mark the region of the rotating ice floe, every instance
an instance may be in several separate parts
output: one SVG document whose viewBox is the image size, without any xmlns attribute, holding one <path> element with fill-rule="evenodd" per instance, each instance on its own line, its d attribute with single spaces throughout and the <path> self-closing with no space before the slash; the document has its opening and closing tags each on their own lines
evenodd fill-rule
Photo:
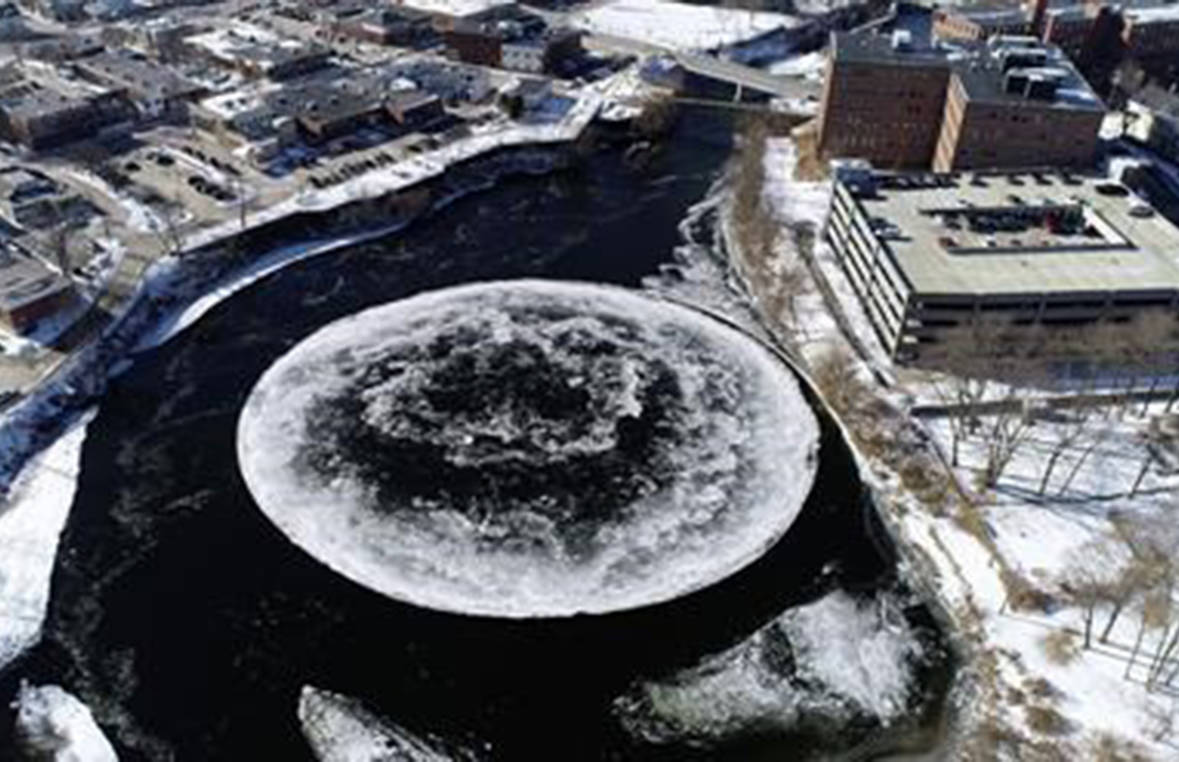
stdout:
<svg viewBox="0 0 1179 762">
<path fill-rule="evenodd" d="M 388 597 L 437 610 L 491 617 L 562 617 L 639 608 L 682 596 L 726 578 L 765 553 L 791 526 L 806 499 L 817 467 L 818 425 L 792 373 L 759 342 L 694 310 L 609 287 L 533 281 L 477 285 L 436 292 L 379 307 L 332 324 L 303 342 L 269 369 L 254 391 L 239 425 L 239 456 L 246 480 L 261 509 L 291 540 L 331 568 Z"/>
<path fill-rule="evenodd" d="M 366 638 L 412 641 L 412 654 L 397 661 L 421 672 L 419 718 L 441 712 L 454 727 L 483 726 L 516 740 L 559 730 L 529 726 L 538 716 L 570 718 L 568 732 L 597 733 L 584 718 L 608 715 L 608 701 L 638 674 L 657 674 L 732 644 L 835 582 L 871 582 L 892 568 L 888 550 L 877 548 L 850 453 L 835 426 L 791 366 L 758 339 L 699 310 L 614 287 L 550 281 L 506 281 L 462 286 L 415 296 L 338 320 L 305 339 L 268 369 L 255 387 L 238 422 L 238 457 L 248 487 L 260 509 L 285 537 L 323 564 L 411 615 L 391 618 L 414 632 L 370 632 Z M 352 665 L 344 654 L 333 662 L 333 688 L 374 693 L 382 664 Z M 559 713 L 539 705 L 559 694 L 565 703 Z"/>
</svg>

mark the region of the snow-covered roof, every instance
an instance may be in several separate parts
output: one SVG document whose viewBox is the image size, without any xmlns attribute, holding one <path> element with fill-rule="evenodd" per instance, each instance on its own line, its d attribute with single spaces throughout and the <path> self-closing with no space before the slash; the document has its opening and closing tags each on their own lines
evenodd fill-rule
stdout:
<svg viewBox="0 0 1179 762">
<path fill-rule="evenodd" d="M 1124 9 L 1124 15 L 1135 24 L 1146 24 L 1179 22 L 1179 3 L 1150 7 L 1130 8 Z"/>
<path fill-rule="evenodd" d="M 614 0 L 586 12 L 577 14 L 571 20 L 574 25 L 589 32 L 629 38 L 675 50 L 690 50 L 709 49 L 745 42 L 780 29 L 792 29 L 804 22 L 793 16 L 777 13 L 694 5 L 663 0 Z"/>
</svg>

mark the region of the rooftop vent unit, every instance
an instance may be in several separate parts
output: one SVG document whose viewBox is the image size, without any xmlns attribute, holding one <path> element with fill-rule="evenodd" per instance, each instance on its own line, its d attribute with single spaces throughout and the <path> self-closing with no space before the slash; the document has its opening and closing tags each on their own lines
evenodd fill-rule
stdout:
<svg viewBox="0 0 1179 762">
<path fill-rule="evenodd" d="M 837 181 L 843 184 L 856 193 L 871 196 L 875 194 L 876 188 L 876 178 L 871 163 L 861 159 L 844 159 L 842 160 L 832 160 L 831 165 L 833 174 Z"/>
<path fill-rule="evenodd" d="M 1006 48 L 1038 48 L 1042 45 L 1040 39 L 1035 36 L 1029 35 L 1011 35 L 995 34 L 988 41 L 988 46 L 993 49 Z"/>
<path fill-rule="evenodd" d="M 1037 67 L 1045 65 L 1048 60 L 1047 52 L 1042 49 L 1005 49 L 999 53 L 1001 59 L 1003 72 L 1018 67 Z"/>
<path fill-rule="evenodd" d="M 1011 70 L 1006 73 L 1004 77 L 1004 93 L 1023 95 L 1026 91 L 1028 83 L 1028 77 L 1026 73 L 1020 70 Z"/>
<path fill-rule="evenodd" d="M 903 51 L 908 51 L 912 49 L 912 35 L 909 29 L 900 29 L 892 31 L 891 44 L 892 50 Z"/>
<path fill-rule="evenodd" d="M 1030 99 L 1050 101 L 1054 99 L 1059 83 L 1057 79 L 1048 75 L 1042 74 L 1032 74 L 1028 76 L 1025 92 L 1026 97 Z"/>
</svg>

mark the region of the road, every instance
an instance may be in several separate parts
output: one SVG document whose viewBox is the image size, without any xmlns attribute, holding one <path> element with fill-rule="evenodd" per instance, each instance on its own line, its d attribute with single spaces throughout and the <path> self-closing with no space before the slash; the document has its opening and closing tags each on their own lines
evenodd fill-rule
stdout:
<svg viewBox="0 0 1179 762">
<path fill-rule="evenodd" d="M 817 94 L 817 85 L 799 77 L 777 76 L 755 68 L 707 54 L 677 51 L 639 40 L 607 34 L 590 34 L 582 40 L 588 49 L 642 56 L 668 56 L 685 69 L 704 76 L 725 81 L 782 99 L 803 99 Z"/>
</svg>

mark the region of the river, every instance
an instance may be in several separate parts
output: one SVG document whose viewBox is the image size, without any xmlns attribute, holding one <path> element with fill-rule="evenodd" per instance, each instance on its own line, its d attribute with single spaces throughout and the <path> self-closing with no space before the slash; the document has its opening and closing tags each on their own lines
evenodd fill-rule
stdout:
<svg viewBox="0 0 1179 762">
<path fill-rule="evenodd" d="M 877 523 L 849 491 L 851 462 L 829 423 L 828 491 L 790 545 L 726 592 L 709 624 L 687 635 L 681 610 L 634 631 L 634 655 L 626 656 L 628 639 L 590 622 L 544 635 L 480 620 L 445 618 L 388 601 L 331 573 L 286 541 L 255 507 L 239 475 L 234 438 L 240 408 L 261 373 L 300 340 L 331 321 L 374 305 L 455 283 L 526 276 L 640 286 L 684 244 L 678 227 L 689 209 L 709 192 L 731 151 L 731 125 L 725 115 L 685 111 L 674 135 L 640 168 L 615 148 L 603 149 L 573 168 L 545 176 L 506 178 L 494 189 L 466 197 L 387 238 L 295 263 L 232 296 L 171 341 L 136 356 L 132 366 L 112 381 L 87 432 L 77 497 L 61 544 L 44 642 L 0 678 L 0 697 L 20 678 L 63 684 L 91 707 L 125 760 L 309 760 L 294 711 L 299 689 L 306 684 L 360 696 L 398 722 L 503 759 L 796 759 L 805 749 L 790 733 L 760 732 L 732 746 L 646 746 L 625 734 L 610 712 L 610 700 L 635 680 L 654 676 L 736 641 L 781 609 L 812 599 L 833 582 L 825 570 L 838 567 L 836 584 L 862 592 L 896 585 L 892 555 Z M 938 685 L 944 664 L 937 655 L 921 673 Z M 927 653 L 940 648 L 937 634 L 924 633 Z M 941 702 L 936 685 L 917 704 Z M 916 605 L 913 620 L 930 626 Z"/>
</svg>

